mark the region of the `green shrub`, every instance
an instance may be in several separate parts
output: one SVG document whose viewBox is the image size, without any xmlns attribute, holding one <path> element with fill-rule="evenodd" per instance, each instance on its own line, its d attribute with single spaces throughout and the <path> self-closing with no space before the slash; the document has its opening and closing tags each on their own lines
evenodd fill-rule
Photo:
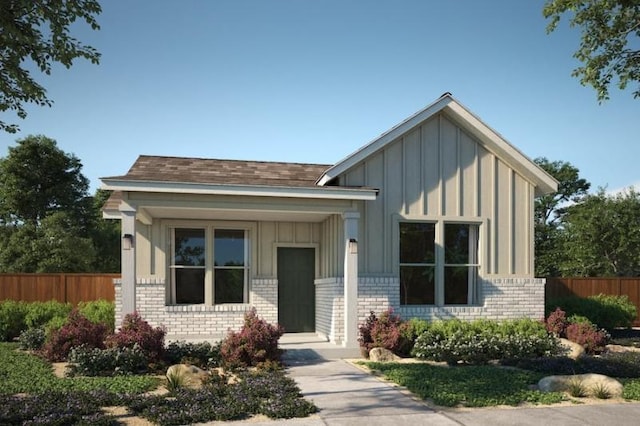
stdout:
<svg viewBox="0 0 640 426">
<path fill-rule="evenodd" d="M 68 303 L 63 303 L 55 300 L 51 300 L 46 302 L 33 302 L 27 304 L 27 312 L 25 318 L 25 323 L 28 328 L 35 328 L 44 326 L 55 318 L 66 318 L 72 310 L 72 305 Z"/>
<path fill-rule="evenodd" d="M 97 324 L 93 323 L 80 314 L 78 310 L 74 309 L 69 315 L 67 322 L 59 329 L 52 332 L 48 338 L 43 348 L 43 354 L 48 360 L 53 362 L 66 360 L 72 348 L 84 345 L 89 347 L 104 348 L 104 341 L 107 334 L 107 330 L 105 324 Z"/>
<path fill-rule="evenodd" d="M 443 321 L 434 321 L 425 332 L 416 339 L 413 353 L 417 358 L 446 362 L 450 364 L 461 362 L 469 364 L 484 364 L 491 360 L 509 358 L 527 358 L 558 353 L 562 350 L 557 339 L 548 333 L 541 322 L 528 319 L 512 320 L 500 322 L 488 320 L 479 320 L 468 322 L 454 319 Z"/>
<path fill-rule="evenodd" d="M 19 336 L 22 331 L 26 329 L 25 317 L 27 313 L 27 304 L 21 301 L 5 300 L 0 302 L 0 341 L 10 341 Z"/>
<path fill-rule="evenodd" d="M 162 327 L 153 327 L 136 312 L 132 314 L 128 314 L 124 317 L 122 325 L 118 332 L 108 337 L 106 343 L 108 347 L 127 348 L 132 348 L 137 344 L 151 362 L 157 362 L 162 360 L 164 349 L 164 340 L 166 333 L 166 329 Z"/>
<path fill-rule="evenodd" d="M 177 364 L 182 363 L 194 365 L 202 368 L 219 366 L 220 362 L 220 344 L 212 345 L 208 342 L 193 343 L 181 341 L 172 342 L 165 348 L 164 355 L 164 360 L 169 364 Z"/>
<path fill-rule="evenodd" d="M 282 351 L 278 348 L 278 341 L 284 331 L 281 326 L 268 324 L 265 320 L 258 317 L 255 307 L 245 314 L 243 328 L 238 332 L 230 331 L 226 338 L 222 341 L 220 351 L 223 363 L 230 368 L 241 367 L 255 366 L 266 361 L 273 361 L 280 362 L 281 354 Z"/>
<path fill-rule="evenodd" d="M 599 328 L 603 328 L 609 331 L 617 327 L 630 327 L 635 319 L 637 314 L 635 305 L 631 302 L 627 296 L 619 296 L 599 294 L 585 298 L 573 297 L 569 297 L 552 300 L 546 306 L 548 312 L 560 308 L 565 311 L 568 317 L 575 315 L 585 317 Z"/>
<path fill-rule="evenodd" d="M 136 344 L 131 348 L 115 348 L 101 349 L 83 345 L 72 349 L 69 355 L 69 361 L 74 364 L 70 366 L 72 375 L 95 376 L 106 376 L 126 374 L 134 374 L 147 372 L 148 360 L 143 351 Z"/>
<path fill-rule="evenodd" d="M 377 317 L 372 310 L 369 316 L 359 328 L 360 335 L 358 339 L 363 355 L 367 357 L 370 350 L 377 347 L 385 348 L 399 355 L 404 356 L 408 355 L 411 350 L 413 343 L 408 332 L 408 326 L 401 320 L 399 316 L 393 314 L 393 310 L 390 308 Z"/>
<path fill-rule="evenodd" d="M 36 328 L 30 328 L 23 331 L 20 335 L 18 339 L 19 343 L 21 349 L 26 350 L 37 350 L 41 349 L 44 343 L 46 338 L 46 333 L 43 327 L 38 327 Z"/>
<path fill-rule="evenodd" d="M 100 300 L 87 302 L 81 302 L 78 304 L 78 308 L 81 314 L 94 323 L 101 323 L 105 324 L 110 332 L 114 332 L 115 328 L 115 304 L 116 303 L 101 299 Z"/>
</svg>

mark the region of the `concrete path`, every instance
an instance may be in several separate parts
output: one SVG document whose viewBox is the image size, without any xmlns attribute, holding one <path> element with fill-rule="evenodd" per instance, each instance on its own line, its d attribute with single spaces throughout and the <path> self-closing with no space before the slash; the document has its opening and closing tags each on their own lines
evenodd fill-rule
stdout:
<svg viewBox="0 0 640 426">
<path fill-rule="evenodd" d="M 315 403 L 321 412 L 307 418 L 274 421 L 253 419 L 230 423 L 236 425 L 267 426 L 283 425 L 288 426 L 389 426 L 423 425 L 446 426 L 456 425 L 477 426 L 503 426 L 520 425 L 527 426 L 550 425 L 575 426 L 594 425 L 635 426 L 640 424 L 640 403 L 605 403 L 589 405 L 536 407 L 532 408 L 498 408 L 434 410 L 394 385 L 383 381 L 339 358 L 353 357 L 352 352 L 348 355 L 325 343 L 311 342 L 285 342 L 282 346 L 287 350 L 284 357 L 290 375 L 297 383 L 305 397 Z"/>
</svg>

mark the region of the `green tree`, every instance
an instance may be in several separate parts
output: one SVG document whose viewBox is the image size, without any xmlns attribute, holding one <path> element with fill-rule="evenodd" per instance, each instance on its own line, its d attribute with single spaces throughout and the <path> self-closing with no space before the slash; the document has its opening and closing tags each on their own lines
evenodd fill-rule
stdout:
<svg viewBox="0 0 640 426">
<path fill-rule="evenodd" d="M 578 203 L 586 196 L 590 187 L 590 183 L 579 176 L 579 169 L 567 162 L 559 161 L 550 161 L 546 158 L 540 157 L 533 161 L 558 181 L 558 191 L 536 198 L 534 214 L 535 222 L 535 271 L 537 276 L 556 276 L 560 275 L 559 260 L 564 254 L 561 248 L 562 228 L 562 222 L 567 210 L 567 206 L 571 203 Z"/>
<path fill-rule="evenodd" d="M 99 3 L 95 0 L 0 0 L 0 111 L 14 111 L 19 118 L 24 119 L 28 115 L 23 104 L 32 103 L 42 106 L 50 106 L 53 102 L 47 97 L 45 88 L 32 77 L 31 70 L 37 68 L 41 73 L 50 74 L 54 63 L 58 63 L 70 68 L 76 58 L 84 58 L 95 64 L 99 63 L 100 55 L 93 47 L 83 44 L 70 35 L 70 29 L 78 20 L 82 20 L 94 30 L 100 29 L 95 17 L 102 12 Z M 0 120 L 0 129 L 14 134 L 20 128 L 15 124 L 10 124 Z"/>
<path fill-rule="evenodd" d="M 9 156 L 0 159 L 0 272 L 117 272 L 120 268 L 120 237 L 119 222 L 103 220 L 101 209 L 108 196 L 108 192 L 98 190 L 93 198 L 87 194 L 88 181 L 81 172 L 82 164 L 75 156 L 60 150 L 54 140 L 41 136 L 30 136 L 17 142 L 17 146 L 9 149 Z"/>
<path fill-rule="evenodd" d="M 607 195 L 601 188 L 597 194 L 585 197 L 582 202 L 568 208 L 564 221 L 563 251 L 567 254 L 563 258 L 559 268 L 564 276 L 640 276 L 640 194 L 632 189 L 616 195 Z"/>
<path fill-rule="evenodd" d="M 543 15 L 550 21 L 547 27 L 548 34 L 556 30 L 562 16 L 566 14 L 570 14 L 569 23 L 571 27 L 581 27 L 581 44 L 573 56 L 583 64 L 573 71 L 572 75 L 579 78 L 582 84 L 591 86 L 597 91 L 597 97 L 600 102 L 609 98 L 609 87 L 613 80 L 617 80 L 617 86 L 623 91 L 630 83 L 637 84 L 633 92 L 634 97 L 640 97 L 640 49 L 638 48 L 640 39 L 640 2 L 636 0 L 548 0 L 543 9 Z"/>
<path fill-rule="evenodd" d="M 87 213 L 89 199 L 87 197 L 88 181 L 81 172 L 82 164 L 78 158 L 59 149 L 55 140 L 42 136 L 30 136 L 17 141 L 17 146 L 9 148 L 9 155 L 5 158 L 0 159 L 0 217 L 4 222 L 38 224 L 48 214 L 58 211 L 70 212 L 76 220 L 83 221 Z"/>
</svg>

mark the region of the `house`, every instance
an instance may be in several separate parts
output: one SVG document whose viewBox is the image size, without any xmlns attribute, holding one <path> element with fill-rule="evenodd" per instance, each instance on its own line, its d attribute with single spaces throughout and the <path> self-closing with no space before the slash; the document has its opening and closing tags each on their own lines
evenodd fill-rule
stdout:
<svg viewBox="0 0 640 426">
<path fill-rule="evenodd" d="M 357 325 L 372 311 L 381 312 L 390 306 L 403 317 L 476 319 L 485 318 L 544 317 L 544 279 L 534 278 L 534 197 L 556 191 L 557 182 L 447 93 L 425 108 L 334 165 L 141 156 L 125 175 L 102 179 L 104 189 L 115 191 L 104 209 L 104 216 L 122 220 L 122 279 L 116 283 L 117 319 L 136 310 L 153 325 L 165 324 L 170 338 L 216 338 L 241 326 L 245 312 L 253 306 L 266 321 L 281 323 L 288 332 L 314 332 L 346 347 L 357 346 Z"/>
</svg>

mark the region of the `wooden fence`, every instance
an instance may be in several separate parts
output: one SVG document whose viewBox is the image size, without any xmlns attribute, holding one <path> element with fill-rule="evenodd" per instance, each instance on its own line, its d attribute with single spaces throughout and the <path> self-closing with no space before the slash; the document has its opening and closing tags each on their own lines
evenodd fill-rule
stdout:
<svg viewBox="0 0 640 426">
<path fill-rule="evenodd" d="M 545 297 L 547 301 L 555 298 L 571 296 L 586 297 L 599 294 L 618 295 L 626 295 L 636 307 L 639 312 L 633 326 L 640 326 L 640 278 L 628 278 L 622 277 L 600 278 L 581 277 L 577 278 L 547 278 Z"/>
<path fill-rule="evenodd" d="M 76 306 L 77 302 L 104 299 L 110 301 L 115 301 L 113 279 L 120 278 L 120 274 L 0 274 L 0 300 L 20 300 L 29 302 L 55 300 L 62 302 L 68 302 Z"/>
</svg>

